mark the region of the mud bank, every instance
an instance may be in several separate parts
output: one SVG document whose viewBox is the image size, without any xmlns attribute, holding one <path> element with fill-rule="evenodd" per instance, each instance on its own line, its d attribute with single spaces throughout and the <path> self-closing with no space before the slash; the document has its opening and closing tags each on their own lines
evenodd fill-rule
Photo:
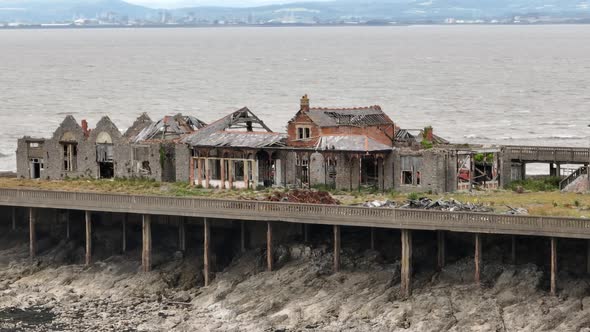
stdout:
<svg viewBox="0 0 590 332">
<path fill-rule="evenodd" d="M 335 331 L 590 331 L 590 278 L 564 271 L 559 274 L 559 297 L 548 296 L 546 274 L 541 267 L 529 262 L 517 265 L 504 264 L 493 244 L 489 244 L 480 286 L 473 284 L 473 258 L 468 256 L 458 257 L 441 271 L 434 271 L 418 261 L 415 275 L 413 297 L 403 300 L 399 293 L 399 262 L 393 257 L 386 257 L 380 251 L 342 248 L 342 273 L 331 273 L 332 256 L 329 243 L 297 244 L 278 246 L 275 253 L 277 271 L 264 272 L 264 253 L 262 249 L 253 249 L 238 255 L 216 273 L 210 287 L 202 287 L 201 259 L 198 252 L 185 254 L 161 250 L 154 258 L 155 266 L 153 273 L 140 273 L 140 253 L 136 250 L 106 258 L 86 267 L 73 263 L 82 261 L 83 249 L 77 243 L 63 241 L 44 250 L 35 261 L 30 263 L 24 233 L 19 236 L 3 236 L 0 254 L 0 331 Z M 417 245 L 416 254 L 429 251 Z"/>
</svg>

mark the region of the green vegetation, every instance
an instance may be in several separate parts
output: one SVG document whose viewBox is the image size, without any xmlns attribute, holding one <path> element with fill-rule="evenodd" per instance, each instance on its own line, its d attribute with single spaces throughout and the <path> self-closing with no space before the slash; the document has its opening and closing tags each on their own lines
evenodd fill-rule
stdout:
<svg viewBox="0 0 590 332">
<path fill-rule="evenodd" d="M 505 187 L 505 189 L 515 191 L 519 190 L 519 187 L 526 191 L 539 192 L 543 192 L 554 191 L 559 190 L 559 183 L 562 179 L 558 177 L 544 177 L 542 178 L 535 178 L 523 180 L 515 181 L 512 182 Z"/>
</svg>

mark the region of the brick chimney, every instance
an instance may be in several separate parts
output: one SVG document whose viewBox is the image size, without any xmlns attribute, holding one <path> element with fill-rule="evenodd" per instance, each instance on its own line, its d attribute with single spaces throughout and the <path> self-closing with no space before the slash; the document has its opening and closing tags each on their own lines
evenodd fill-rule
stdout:
<svg viewBox="0 0 590 332">
<path fill-rule="evenodd" d="M 434 138 L 433 137 L 433 127 L 431 126 L 429 126 L 424 128 L 424 139 L 425 139 L 430 142 L 433 142 Z"/>
<path fill-rule="evenodd" d="M 310 109 L 309 103 L 309 99 L 306 93 L 301 99 L 300 102 L 300 110 L 303 112 L 308 112 Z"/>
<path fill-rule="evenodd" d="M 88 123 L 87 120 L 83 119 L 81 122 L 81 126 L 85 136 L 88 137 L 89 135 Z"/>
</svg>

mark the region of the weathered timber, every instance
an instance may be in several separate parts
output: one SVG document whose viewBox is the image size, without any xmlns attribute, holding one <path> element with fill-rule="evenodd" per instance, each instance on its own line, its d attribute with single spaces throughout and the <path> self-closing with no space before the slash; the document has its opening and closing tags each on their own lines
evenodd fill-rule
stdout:
<svg viewBox="0 0 590 332">
<path fill-rule="evenodd" d="M 309 241 L 309 225 L 307 224 L 303 224 L 303 231 L 304 243 L 308 243 Z"/>
<path fill-rule="evenodd" d="M 341 258 L 340 260 L 341 248 L 341 241 L 340 226 L 336 225 L 333 226 L 333 230 L 334 242 L 333 240 L 334 247 L 333 260 L 334 258 L 333 267 L 334 272 L 339 272 L 340 270 Z"/>
<path fill-rule="evenodd" d="M 91 216 L 92 216 L 90 211 L 86 211 L 85 214 L 85 265 L 87 266 L 91 264 L 92 244 L 92 221 Z"/>
<path fill-rule="evenodd" d="M 12 224 L 12 228 L 11 226 L 12 231 L 15 231 L 16 229 L 17 211 L 16 207 L 12 207 L 11 216 Z"/>
<path fill-rule="evenodd" d="M 586 270 L 587 274 L 590 274 L 590 240 L 587 240 L 587 259 Z"/>
<path fill-rule="evenodd" d="M 142 226 L 142 264 L 143 272 L 150 272 L 152 267 L 152 258 L 151 260 L 152 252 L 152 247 L 151 224 L 151 215 L 143 215 Z"/>
<path fill-rule="evenodd" d="M 128 214 L 124 214 L 124 216 L 122 222 L 122 251 L 124 254 L 127 250 L 127 241 L 126 226 L 128 218 Z"/>
<path fill-rule="evenodd" d="M 482 239 L 481 234 L 475 234 L 475 250 L 474 257 L 475 275 L 474 277 L 475 283 L 479 284 L 481 280 L 482 257 Z"/>
<path fill-rule="evenodd" d="M 246 228 L 245 221 L 241 221 L 240 224 L 240 245 L 241 251 L 242 253 L 246 252 L 246 231 L 245 226 Z"/>
<path fill-rule="evenodd" d="M 516 236 L 512 235 L 511 238 L 511 264 L 516 265 Z"/>
<path fill-rule="evenodd" d="M 273 243 L 272 234 L 273 236 L 272 229 L 272 224 L 271 222 L 267 222 L 267 270 L 272 272 L 273 268 Z"/>
<path fill-rule="evenodd" d="M 203 254 L 204 252 L 203 262 L 203 266 L 204 285 L 208 287 L 210 280 L 210 223 L 208 219 L 204 217 L 204 229 L 203 227 L 204 235 L 204 247 Z"/>
<path fill-rule="evenodd" d="M 144 214 L 155 214 L 175 216 L 221 218 L 234 220 L 275 221 L 315 224 L 421 230 L 442 230 L 459 232 L 505 234 L 590 239 L 590 228 L 586 219 L 576 218 L 549 217 L 460 212 L 354 207 L 276 202 L 224 200 L 192 198 L 127 195 L 17 189 L 0 189 L 0 205 L 9 206 L 80 210 Z"/>
<path fill-rule="evenodd" d="M 71 236 L 70 223 L 70 215 L 69 210 L 65 210 L 62 215 L 65 220 L 66 228 L 66 239 L 69 240 L 70 240 Z"/>
<path fill-rule="evenodd" d="M 370 229 L 370 248 L 371 250 L 375 250 L 375 229 L 376 228 L 372 227 Z"/>
<path fill-rule="evenodd" d="M 181 217 L 178 222 L 178 246 L 180 251 L 186 251 L 186 229 L 185 222 L 184 218 Z"/>
<path fill-rule="evenodd" d="M 36 211 L 33 207 L 28 209 L 29 215 L 29 237 L 30 241 L 29 248 L 29 255 L 31 259 L 35 258 L 37 250 L 36 235 L 36 214 L 35 216 Z"/>
<path fill-rule="evenodd" d="M 401 229 L 401 281 L 400 285 L 401 289 L 401 294 L 403 297 L 407 297 L 411 296 L 412 292 L 411 286 L 412 272 L 412 230 Z"/>
<path fill-rule="evenodd" d="M 564 164 L 581 163 L 586 164 L 590 159 L 590 153 L 588 148 L 574 147 L 560 147 L 538 146 L 502 146 L 503 159 L 533 162 L 559 163 Z"/>
<path fill-rule="evenodd" d="M 551 261 L 550 266 L 550 294 L 554 296 L 556 295 L 557 291 L 556 279 L 557 277 L 557 239 L 551 236 L 550 241 L 550 248 L 551 252 L 550 257 Z"/>
<path fill-rule="evenodd" d="M 437 231 L 437 268 L 440 272 L 445 265 L 446 251 L 446 246 L 445 235 L 444 231 Z"/>
</svg>

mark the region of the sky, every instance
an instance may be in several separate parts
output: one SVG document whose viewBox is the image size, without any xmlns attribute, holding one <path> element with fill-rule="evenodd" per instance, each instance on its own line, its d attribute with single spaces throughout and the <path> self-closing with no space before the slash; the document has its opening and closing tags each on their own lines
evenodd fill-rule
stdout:
<svg viewBox="0 0 590 332">
<path fill-rule="evenodd" d="M 297 1 L 277 0 L 125 0 L 127 2 L 154 8 L 177 8 L 199 6 L 214 6 L 237 7 L 245 7 L 284 3 L 295 2 Z"/>
</svg>

